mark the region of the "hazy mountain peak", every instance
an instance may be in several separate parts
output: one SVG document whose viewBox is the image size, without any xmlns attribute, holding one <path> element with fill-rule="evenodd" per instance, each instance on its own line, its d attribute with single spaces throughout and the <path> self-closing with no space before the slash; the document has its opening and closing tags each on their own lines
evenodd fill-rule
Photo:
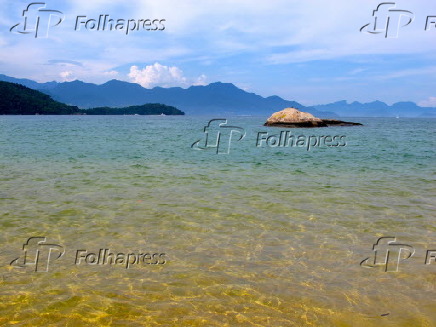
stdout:
<svg viewBox="0 0 436 327">
<path fill-rule="evenodd" d="M 127 82 L 115 79 L 112 79 L 103 84 L 102 85 L 120 84 L 129 83 Z"/>
<path fill-rule="evenodd" d="M 239 89 L 232 83 L 216 82 L 214 82 L 207 85 L 205 86 L 208 87 L 217 87 L 224 88 Z"/>
</svg>

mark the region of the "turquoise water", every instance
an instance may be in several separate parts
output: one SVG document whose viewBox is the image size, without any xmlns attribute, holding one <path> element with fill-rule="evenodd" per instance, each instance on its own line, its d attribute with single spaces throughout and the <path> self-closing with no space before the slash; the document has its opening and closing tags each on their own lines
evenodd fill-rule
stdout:
<svg viewBox="0 0 436 327">
<path fill-rule="evenodd" d="M 190 145 L 203 137 L 203 129 L 210 117 L 92 116 L 0 116 L 0 325 L 31 326 L 412 326 L 436 326 L 435 300 L 436 263 L 425 265 L 427 250 L 436 250 L 435 197 L 435 147 L 436 119 L 353 119 L 365 126 L 291 130 L 296 135 L 346 135 L 346 147 L 284 148 L 256 147 L 257 133 L 262 131 L 277 135 L 282 129 L 262 127 L 266 117 L 227 117 L 230 125 L 243 127 L 247 134 L 243 140 L 233 143 L 228 155 L 219 155 L 212 149 L 196 152 Z M 416 252 L 412 257 L 401 262 L 398 272 L 384 272 L 382 265 L 370 269 L 360 266 L 360 261 L 373 255 L 373 244 L 382 236 L 396 237 L 398 242 L 413 246 Z M 21 268 L 8 265 L 12 260 L 23 255 L 22 248 L 27 239 L 36 236 L 47 237 L 47 242 L 62 245 L 66 252 L 60 259 L 50 261 L 49 272 L 34 272 L 32 266 Z M 99 249 L 130 253 L 165 253 L 165 264 L 131 266 L 75 264 L 77 249 L 98 253 Z"/>
</svg>

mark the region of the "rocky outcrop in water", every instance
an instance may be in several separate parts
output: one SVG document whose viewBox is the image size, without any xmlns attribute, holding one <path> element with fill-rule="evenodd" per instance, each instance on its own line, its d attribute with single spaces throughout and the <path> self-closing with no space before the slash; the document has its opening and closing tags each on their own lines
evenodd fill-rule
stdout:
<svg viewBox="0 0 436 327">
<path fill-rule="evenodd" d="M 317 127 L 340 126 L 348 126 L 361 125 L 363 124 L 330 119 L 321 119 L 316 117 L 311 114 L 306 112 L 302 112 L 297 109 L 293 108 L 287 108 L 283 110 L 275 113 L 271 115 L 263 126 L 271 126 L 291 128 L 310 128 Z"/>
</svg>

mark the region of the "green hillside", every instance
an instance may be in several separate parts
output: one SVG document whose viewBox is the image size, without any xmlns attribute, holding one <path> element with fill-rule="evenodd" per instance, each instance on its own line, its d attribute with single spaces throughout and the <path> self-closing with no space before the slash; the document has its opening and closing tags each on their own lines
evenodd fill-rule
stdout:
<svg viewBox="0 0 436 327">
<path fill-rule="evenodd" d="M 185 115 L 183 112 L 174 107 L 156 103 L 120 108 L 103 107 L 87 109 L 80 109 L 75 106 L 70 106 L 54 100 L 50 96 L 35 90 L 31 89 L 19 84 L 0 81 L 0 115 L 68 115 L 75 114 L 98 115 Z"/>
<path fill-rule="evenodd" d="M 33 115 L 37 114 L 54 115 L 59 115 L 72 114 L 78 112 L 78 108 L 74 106 L 69 106 L 54 100 L 49 96 L 36 90 L 31 89 L 19 84 L 4 82 L 0 82 L 0 114 L 7 115 Z"/>
</svg>

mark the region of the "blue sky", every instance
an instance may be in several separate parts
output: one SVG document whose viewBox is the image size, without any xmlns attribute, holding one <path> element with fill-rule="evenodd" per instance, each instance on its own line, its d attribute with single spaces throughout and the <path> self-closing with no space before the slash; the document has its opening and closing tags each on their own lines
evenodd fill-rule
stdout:
<svg viewBox="0 0 436 327">
<path fill-rule="evenodd" d="M 425 106 L 436 106 L 436 26 L 425 29 L 427 16 L 436 16 L 436 4 L 435 0 L 395 1 L 395 9 L 407 10 L 413 14 L 413 21 L 407 26 L 399 28 L 398 38 L 385 38 L 383 34 L 372 34 L 359 31 L 362 26 L 373 22 L 373 12 L 381 1 L 361 0 L 299 1 L 291 0 L 158 0 L 104 1 L 100 0 L 46 1 L 46 9 L 59 10 L 64 14 L 64 22 L 50 29 L 47 38 L 36 38 L 31 34 L 20 34 L 8 31 L 12 26 L 23 22 L 22 12 L 30 2 L 0 0 L 0 73 L 16 77 L 33 79 L 40 82 L 81 80 L 100 84 L 113 78 L 138 83 L 145 87 L 202 85 L 217 81 L 230 82 L 245 90 L 265 96 L 276 95 L 308 105 L 327 103 L 340 100 L 368 102 L 378 99 L 389 103 L 410 100 Z M 165 31 L 132 31 L 128 35 L 123 31 L 74 30 L 78 14 L 96 19 L 104 13 L 115 19 L 164 19 Z M 398 22 L 407 24 L 407 14 Z"/>
</svg>

